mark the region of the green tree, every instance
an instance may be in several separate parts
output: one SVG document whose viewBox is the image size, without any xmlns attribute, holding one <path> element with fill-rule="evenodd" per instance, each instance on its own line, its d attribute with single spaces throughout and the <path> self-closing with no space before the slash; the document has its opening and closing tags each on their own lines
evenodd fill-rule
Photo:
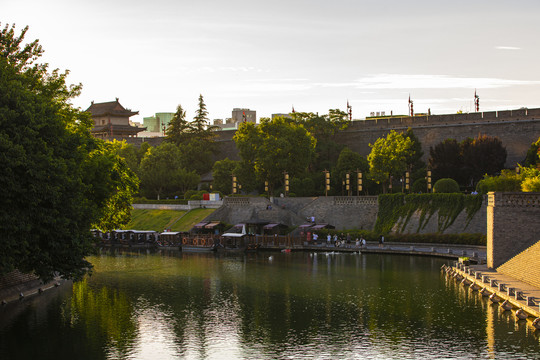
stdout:
<svg viewBox="0 0 540 360">
<path fill-rule="evenodd" d="M 369 144 L 372 149 L 368 157 L 370 168 L 370 176 L 375 182 L 383 184 L 383 192 L 386 192 L 386 185 L 390 179 L 390 176 L 400 177 L 407 167 L 407 160 L 412 154 L 412 147 L 413 143 L 410 138 L 391 129 L 389 134 L 384 138 L 379 138 L 373 145 Z"/>
<path fill-rule="evenodd" d="M 213 166 L 213 190 L 218 191 L 224 194 L 230 194 L 232 190 L 232 175 L 237 167 L 239 162 L 225 158 L 224 160 L 216 161 Z"/>
<path fill-rule="evenodd" d="M 463 159 L 463 167 L 462 171 L 467 177 L 467 181 L 466 186 L 474 186 L 485 174 L 490 175 L 498 174 L 504 167 L 506 161 L 507 153 L 505 148 L 497 137 L 492 137 L 485 135 L 479 135 L 473 139 L 466 139 L 461 144 L 461 151 Z"/>
<path fill-rule="evenodd" d="M 312 160 L 312 171 L 316 172 L 332 168 L 336 162 L 340 152 L 345 147 L 336 142 L 335 136 L 338 131 L 346 129 L 350 124 L 347 113 L 338 109 L 330 109 L 328 114 L 322 115 L 312 113 L 298 112 L 290 114 L 291 117 L 297 124 L 302 125 L 315 137 L 316 141 L 315 155 Z"/>
<path fill-rule="evenodd" d="M 170 122 L 165 132 L 166 140 L 167 142 L 171 142 L 177 145 L 183 144 L 189 141 L 193 128 L 190 123 L 186 119 L 186 114 L 181 105 L 178 104 L 176 112 Z"/>
<path fill-rule="evenodd" d="M 453 178 L 461 184 L 465 183 L 465 178 L 462 173 L 463 161 L 460 144 L 454 139 L 447 139 L 442 142 L 430 148 L 430 155 L 429 164 L 432 170 L 432 175 L 433 181 L 443 178 Z"/>
<path fill-rule="evenodd" d="M 346 174 L 349 173 L 349 180 L 351 193 L 355 192 L 357 188 L 357 170 L 367 175 L 369 168 L 369 164 L 367 160 L 359 154 L 354 152 L 347 147 L 345 147 L 340 154 L 335 168 L 332 172 L 332 176 L 334 179 L 334 187 L 341 188 L 343 182 L 346 178 Z M 363 181 L 365 177 L 363 174 Z"/>
<path fill-rule="evenodd" d="M 523 162 L 523 166 L 527 167 L 531 166 L 535 166 L 540 163 L 540 137 L 536 142 L 532 143 L 528 151 L 527 152 L 526 157 Z"/>
<path fill-rule="evenodd" d="M 411 128 L 408 128 L 407 133 L 406 131 L 405 136 L 411 139 L 412 143 L 412 152 L 410 156 L 406 160 L 407 163 L 411 170 L 410 177 L 410 184 L 414 183 L 417 179 L 424 178 L 426 174 L 426 165 L 422 158 L 424 155 L 422 148 L 422 144 L 413 132 Z"/>
<path fill-rule="evenodd" d="M 48 72 L 48 64 L 36 63 L 44 51 L 37 40 L 23 45 L 28 26 L 16 35 L 14 26 L 6 25 L 0 32 L 0 141 L 0 161 L 2 168 L 0 175 L 0 196 L 2 203 L 0 210 L 0 227 L 2 231 L 2 240 L 0 244 L 0 273 L 4 274 L 15 269 L 28 273 L 33 273 L 45 280 L 51 279 L 55 274 L 68 278 L 80 278 L 92 268 L 85 259 L 93 250 L 93 242 L 90 231 L 92 226 L 112 227 L 121 226 L 129 216 L 132 192 L 136 187 L 136 179 L 127 167 L 126 163 L 105 143 L 92 137 L 89 130 L 92 125 L 89 115 L 71 106 L 70 100 L 80 93 L 81 85 L 66 85 L 67 72 L 61 73 L 58 69 Z"/>
<path fill-rule="evenodd" d="M 240 155 L 244 162 L 251 166 L 260 182 L 268 181 L 272 190 L 283 184 L 284 180 L 283 172 L 288 172 L 291 178 L 303 173 L 310 163 L 315 149 L 316 140 L 303 126 L 283 117 L 277 117 L 271 120 L 263 118 L 257 128 L 250 123 L 242 123 L 234 138 Z"/>
<path fill-rule="evenodd" d="M 193 172 L 182 167 L 181 154 L 179 148 L 175 145 L 171 143 L 164 143 L 156 147 L 150 149 L 142 160 L 140 168 L 141 190 L 145 196 L 161 198 L 161 196 L 168 195 L 178 192 L 184 192 L 191 188 L 195 188 L 201 178 Z"/>
</svg>

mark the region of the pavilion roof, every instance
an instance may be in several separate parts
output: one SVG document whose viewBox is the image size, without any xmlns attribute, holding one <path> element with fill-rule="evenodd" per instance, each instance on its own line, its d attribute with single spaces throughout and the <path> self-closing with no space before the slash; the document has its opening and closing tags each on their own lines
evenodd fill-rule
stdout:
<svg viewBox="0 0 540 360">
<path fill-rule="evenodd" d="M 97 103 L 92 102 L 90 106 L 86 111 L 91 113 L 92 117 L 108 115 L 122 116 L 127 117 L 133 116 L 138 114 L 138 111 L 135 112 L 125 108 L 120 104 L 118 98 L 115 99 L 117 100 L 109 102 Z"/>
</svg>

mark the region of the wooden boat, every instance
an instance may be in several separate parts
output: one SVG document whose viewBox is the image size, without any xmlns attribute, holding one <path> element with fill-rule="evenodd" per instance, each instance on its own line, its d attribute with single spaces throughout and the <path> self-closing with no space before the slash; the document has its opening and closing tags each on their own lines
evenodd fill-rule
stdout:
<svg viewBox="0 0 540 360">
<path fill-rule="evenodd" d="M 215 252 L 218 247 L 219 242 L 214 241 L 214 239 L 209 237 L 184 237 L 182 240 L 181 250 L 184 252 Z"/>
<path fill-rule="evenodd" d="M 540 318 L 535 318 L 537 319 L 533 320 L 532 324 L 535 329 L 540 330 Z"/>
<path fill-rule="evenodd" d="M 489 300 L 494 303 L 499 303 L 501 299 L 494 293 L 489 296 Z"/>
</svg>

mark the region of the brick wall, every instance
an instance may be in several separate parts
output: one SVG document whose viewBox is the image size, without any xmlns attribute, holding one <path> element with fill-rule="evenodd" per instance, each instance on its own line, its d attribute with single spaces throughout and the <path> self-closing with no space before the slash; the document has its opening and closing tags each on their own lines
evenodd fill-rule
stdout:
<svg viewBox="0 0 540 360">
<path fill-rule="evenodd" d="M 516 255 L 534 244 L 540 240 L 540 193 L 524 193 L 497 192 L 488 194 L 487 221 L 487 265 L 491 268 L 496 268 Z"/>
</svg>

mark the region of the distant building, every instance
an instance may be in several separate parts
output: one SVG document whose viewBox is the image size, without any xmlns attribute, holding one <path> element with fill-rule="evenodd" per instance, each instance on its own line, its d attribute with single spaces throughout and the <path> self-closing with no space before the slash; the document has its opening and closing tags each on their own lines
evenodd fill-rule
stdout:
<svg viewBox="0 0 540 360">
<path fill-rule="evenodd" d="M 115 138 L 136 137 L 138 133 L 146 129 L 130 125 L 130 117 L 138 114 L 138 111 L 132 111 L 123 107 L 119 102 L 118 97 L 116 100 L 111 102 L 97 103 L 92 102 L 90 106 L 86 111 L 90 113 L 93 121 L 94 126 L 91 130 L 92 135 L 99 138 L 106 138 L 111 139 Z"/>
<path fill-rule="evenodd" d="M 156 133 L 163 133 L 164 127 L 167 128 L 175 113 L 167 113 L 163 112 L 161 113 L 157 113 L 153 116 L 143 118 L 143 122 L 145 127 L 147 128 L 147 132 Z"/>
<path fill-rule="evenodd" d="M 238 123 L 247 122 L 256 123 L 256 112 L 257 111 L 248 109 L 240 108 L 234 108 L 232 112 L 232 119 L 231 119 L 233 123 Z"/>
<path fill-rule="evenodd" d="M 213 119 L 213 125 L 218 127 L 222 130 L 227 129 L 238 129 L 239 124 L 245 122 L 256 123 L 256 111 L 248 109 L 240 108 L 234 108 L 232 111 L 232 118 L 226 118 L 225 121 L 222 119 Z"/>
</svg>

